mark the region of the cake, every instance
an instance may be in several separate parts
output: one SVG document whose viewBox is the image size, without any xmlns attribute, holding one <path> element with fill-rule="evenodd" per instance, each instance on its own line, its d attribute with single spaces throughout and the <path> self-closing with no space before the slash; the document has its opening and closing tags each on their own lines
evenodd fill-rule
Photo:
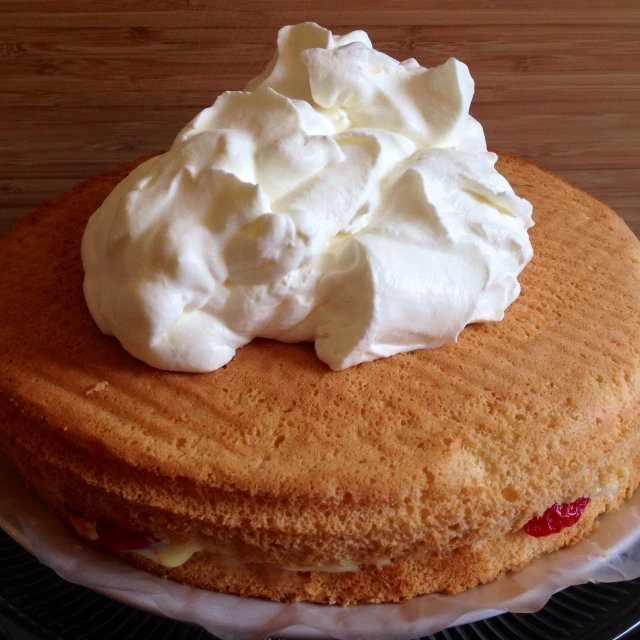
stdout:
<svg viewBox="0 0 640 640">
<path fill-rule="evenodd" d="M 420 594 L 460 592 L 526 566 L 538 557 L 581 540 L 597 526 L 599 516 L 620 506 L 640 483 L 640 287 L 640 242 L 612 210 L 583 192 L 522 158 L 500 153 L 497 168 L 519 196 L 533 203 L 536 224 L 529 233 L 535 256 L 519 277 L 522 291 L 500 322 L 470 324 L 457 339 L 435 349 L 417 349 L 333 372 L 317 358 L 312 345 L 257 339 L 242 347 L 229 363 L 207 374 L 161 371 L 135 358 L 96 326 L 85 304 L 80 246 L 88 220 L 118 183 L 147 158 L 115 168 L 72 189 L 24 218 L 0 242 L 0 446 L 29 487 L 90 543 L 148 571 L 209 590 L 288 601 L 349 604 L 400 601 Z"/>
<path fill-rule="evenodd" d="M 499 169 L 536 208 L 536 226 L 530 231 L 536 255 L 521 277 L 523 292 L 501 323 L 469 326 L 455 344 L 398 355 L 333 373 L 317 359 L 310 345 L 257 340 L 242 348 L 228 367 L 205 375 L 158 371 L 133 358 L 95 326 L 84 304 L 79 244 L 88 217 L 134 164 L 125 165 L 82 184 L 26 217 L 0 241 L 0 297 L 0 346 L 1 446 L 32 490 L 67 519 L 73 512 L 115 523 L 125 531 L 150 533 L 157 539 L 204 548 L 179 567 L 168 568 L 141 554 L 120 552 L 121 558 L 151 571 L 202 588 L 276 599 L 345 603 L 395 601 L 430 592 L 454 593 L 523 567 L 540 555 L 580 540 L 597 525 L 597 516 L 618 507 L 640 482 L 638 396 L 640 362 L 638 333 L 640 243 L 617 215 L 593 198 L 522 159 L 501 154 Z M 577 523 L 547 537 L 530 537 L 522 527 L 555 503 L 568 503 L 586 495 L 592 499 Z"/>
</svg>

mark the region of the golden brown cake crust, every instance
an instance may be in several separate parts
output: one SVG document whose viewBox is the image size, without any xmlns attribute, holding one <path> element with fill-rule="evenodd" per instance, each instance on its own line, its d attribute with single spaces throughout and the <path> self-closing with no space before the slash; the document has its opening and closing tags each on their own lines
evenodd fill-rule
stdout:
<svg viewBox="0 0 640 640">
<path fill-rule="evenodd" d="M 102 335 L 90 317 L 83 298 L 80 242 L 87 218 L 136 163 L 125 165 L 84 183 L 25 218 L 0 243 L 0 444 L 38 493 L 55 507 L 63 499 L 79 510 L 178 541 L 195 538 L 253 562 L 314 567 L 393 557 L 394 566 L 374 570 L 385 576 L 394 569 L 430 577 L 403 581 L 400 598 L 431 591 L 452 591 L 490 579 L 531 560 L 531 549 L 490 565 L 483 561 L 463 572 L 425 571 L 425 557 L 448 559 L 491 547 L 555 502 L 573 500 L 628 469 L 631 475 L 620 484 L 635 487 L 640 431 L 637 414 L 640 383 L 640 243 L 610 208 L 523 159 L 502 155 L 498 167 L 519 194 L 533 202 L 536 225 L 531 231 L 535 257 L 520 277 L 523 292 L 500 323 L 468 326 L 457 341 L 435 350 L 421 350 L 334 372 L 316 358 L 311 346 L 257 340 L 240 350 L 230 365 L 208 375 L 157 371 L 129 356 L 114 339 Z M 347 594 L 356 574 L 311 574 L 334 585 L 315 599 L 339 599 L 341 583 Z M 220 589 L 224 580 L 205 582 L 205 553 L 201 571 L 192 568 L 198 557 L 173 574 L 177 578 Z M 388 599 L 371 579 L 370 593 L 361 590 L 358 601 Z M 272 588 L 235 588 L 237 592 L 281 598 Z M 591 528 L 586 513 L 581 525 L 555 542 Z"/>
</svg>

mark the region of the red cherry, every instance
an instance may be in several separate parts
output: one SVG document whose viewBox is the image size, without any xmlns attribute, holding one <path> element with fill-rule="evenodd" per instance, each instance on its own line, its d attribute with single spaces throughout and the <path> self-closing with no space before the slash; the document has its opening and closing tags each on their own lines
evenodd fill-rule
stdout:
<svg viewBox="0 0 640 640">
<path fill-rule="evenodd" d="M 542 537 L 560 532 L 562 530 L 574 524 L 579 520 L 590 501 L 590 497 L 582 497 L 571 503 L 555 504 L 549 508 L 539 517 L 533 518 L 525 524 L 523 528 L 526 533 L 534 537 Z"/>
<path fill-rule="evenodd" d="M 132 532 L 120 527 L 111 521 L 105 520 L 97 520 L 96 529 L 99 539 L 107 548 L 117 551 L 133 551 L 146 549 L 156 544 L 161 541 L 151 534 L 143 532 Z"/>
</svg>

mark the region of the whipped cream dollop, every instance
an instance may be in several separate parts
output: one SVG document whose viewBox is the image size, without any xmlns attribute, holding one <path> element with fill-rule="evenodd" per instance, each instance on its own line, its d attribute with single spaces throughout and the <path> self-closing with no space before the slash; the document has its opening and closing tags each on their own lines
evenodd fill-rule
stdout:
<svg viewBox="0 0 640 640">
<path fill-rule="evenodd" d="M 191 121 L 178 135 L 169 151 L 140 165 L 114 189 L 88 223 L 82 245 L 85 296 L 91 314 L 103 333 L 114 335 L 132 355 L 160 369 L 210 372 L 231 361 L 237 349 L 259 336 L 287 342 L 314 341 L 317 356 L 335 370 L 401 352 L 436 347 L 456 337 L 468 323 L 499 320 L 520 292 L 517 276 L 533 255 L 527 231 L 532 224 L 530 203 L 516 196 L 509 184 L 494 168 L 497 156 L 487 151 L 482 126 L 468 114 L 475 85 L 466 65 L 454 59 L 428 70 L 412 59 L 401 62 L 373 49 L 367 34 L 360 30 L 338 37 L 313 22 L 280 29 L 276 54 L 269 66 L 242 91 L 226 92 Z"/>
</svg>

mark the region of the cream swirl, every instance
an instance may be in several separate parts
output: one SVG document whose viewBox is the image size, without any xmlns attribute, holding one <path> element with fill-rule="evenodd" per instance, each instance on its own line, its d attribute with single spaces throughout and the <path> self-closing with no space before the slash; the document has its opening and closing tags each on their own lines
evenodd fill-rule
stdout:
<svg viewBox="0 0 640 640">
<path fill-rule="evenodd" d="M 517 277 L 533 254 L 526 230 L 532 225 L 530 203 L 516 196 L 507 181 L 495 170 L 496 154 L 487 152 L 482 127 L 468 113 L 474 85 L 466 65 L 453 59 L 434 69 L 423 68 L 413 59 L 401 62 L 375 50 L 362 30 L 339 37 L 310 22 L 280 30 L 276 55 L 265 71 L 242 91 L 224 93 L 180 132 L 169 151 L 142 164 L 115 188 L 88 223 L 83 240 L 84 290 L 89 310 L 102 332 L 116 336 L 130 354 L 160 369 L 210 372 L 228 363 L 239 348 L 258 336 L 288 342 L 315 341 L 316 354 L 334 370 L 413 349 L 436 347 L 455 337 L 470 322 L 499 320 L 519 293 Z"/>
</svg>

